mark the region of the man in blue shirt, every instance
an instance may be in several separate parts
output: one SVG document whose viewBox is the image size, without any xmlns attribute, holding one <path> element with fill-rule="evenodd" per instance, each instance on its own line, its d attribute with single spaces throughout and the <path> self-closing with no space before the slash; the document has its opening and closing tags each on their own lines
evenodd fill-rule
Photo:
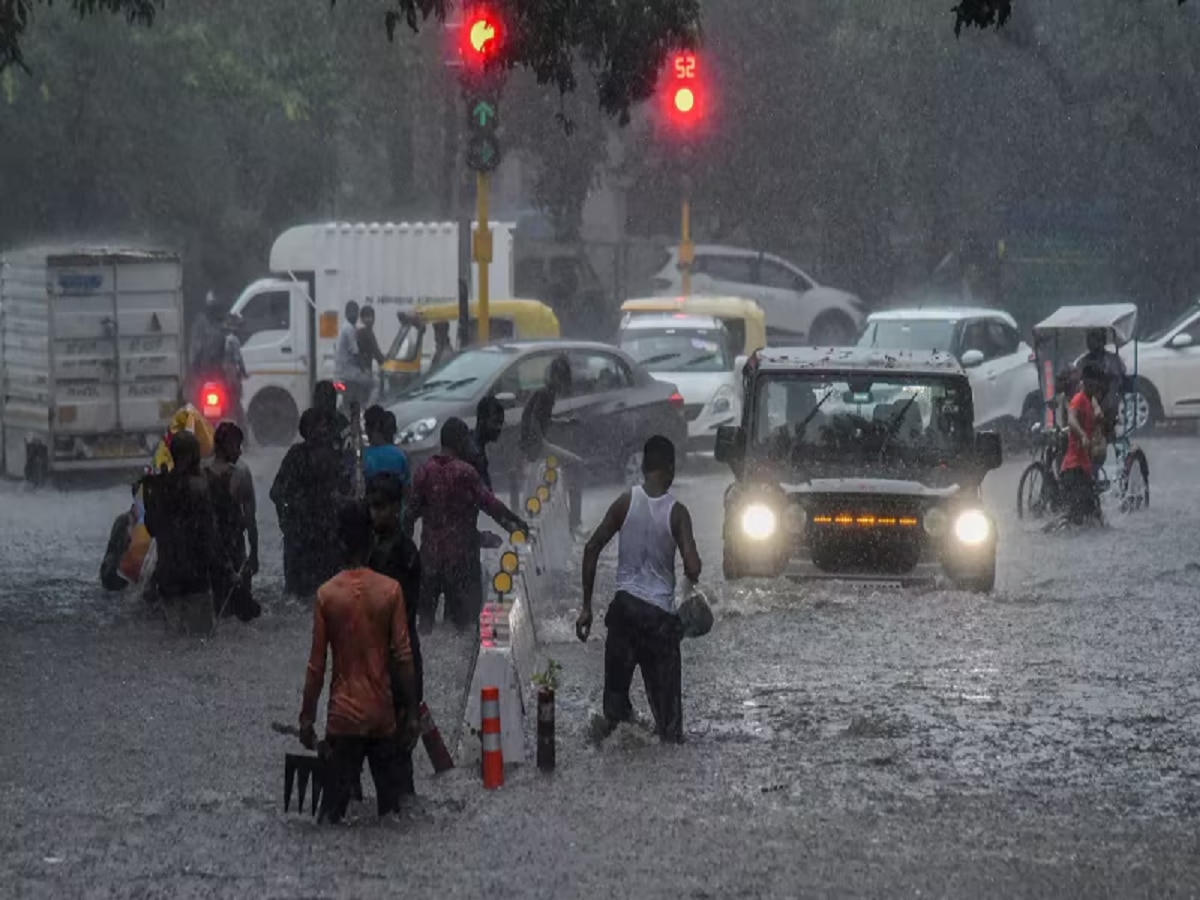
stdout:
<svg viewBox="0 0 1200 900">
<path fill-rule="evenodd" d="M 363 450 L 364 478 L 369 481 L 375 475 L 386 473 L 393 475 L 407 488 L 411 479 L 411 474 L 407 456 L 395 443 L 397 428 L 395 416 L 378 405 L 374 405 L 366 410 L 363 418 L 369 446 Z"/>
</svg>

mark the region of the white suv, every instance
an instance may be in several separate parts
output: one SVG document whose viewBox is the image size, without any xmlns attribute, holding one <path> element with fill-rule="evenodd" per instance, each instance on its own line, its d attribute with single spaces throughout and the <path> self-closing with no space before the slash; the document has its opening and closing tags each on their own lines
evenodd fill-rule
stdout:
<svg viewBox="0 0 1200 900">
<path fill-rule="evenodd" d="M 821 285 L 801 270 L 779 257 L 751 250 L 717 245 L 696 245 L 691 280 L 693 295 L 716 294 L 738 296 L 757 301 L 764 309 L 769 344 L 774 345 L 799 345 L 842 346 L 852 344 L 863 323 L 862 300 L 853 294 Z M 678 295 L 682 288 L 682 274 L 679 269 L 678 251 L 670 249 L 667 261 L 653 280 L 655 296 Z"/>
<path fill-rule="evenodd" d="M 1150 422 L 1166 419 L 1200 418 L 1200 303 L 1193 306 L 1166 328 L 1136 343 L 1137 387 L 1135 395 L 1138 428 L 1143 427 Z M 1135 357 L 1133 345 L 1126 345 L 1120 351 L 1129 372 L 1133 373 Z"/>
<path fill-rule="evenodd" d="M 1031 347 L 1021 339 L 1015 320 L 1006 312 L 988 309 L 965 308 L 881 310 L 870 314 L 858 346 L 889 350 L 947 350 L 959 359 L 970 380 L 974 401 L 975 423 L 977 428 L 1000 425 L 1019 426 L 1018 435 L 1027 435 L 1030 426 L 1040 420 L 1042 408 L 1037 370 Z"/>
</svg>

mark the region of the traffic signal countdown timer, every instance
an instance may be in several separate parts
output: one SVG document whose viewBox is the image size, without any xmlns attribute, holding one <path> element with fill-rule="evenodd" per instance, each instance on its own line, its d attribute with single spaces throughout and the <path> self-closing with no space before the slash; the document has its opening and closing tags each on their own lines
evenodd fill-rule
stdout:
<svg viewBox="0 0 1200 900">
<path fill-rule="evenodd" d="M 484 8 L 474 8 L 467 11 L 461 32 L 460 55 L 463 61 L 463 89 L 467 104 L 468 130 L 467 164 L 475 172 L 486 173 L 496 170 L 501 160 L 501 150 L 498 137 L 500 78 L 496 71 L 489 71 L 488 67 L 497 53 L 502 40 L 502 24 L 499 18 Z"/>
</svg>

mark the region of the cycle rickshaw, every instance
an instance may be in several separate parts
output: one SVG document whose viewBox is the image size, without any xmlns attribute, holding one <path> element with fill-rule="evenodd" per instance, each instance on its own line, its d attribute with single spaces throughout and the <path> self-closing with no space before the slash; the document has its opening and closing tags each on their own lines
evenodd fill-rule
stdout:
<svg viewBox="0 0 1200 900">
<path fill-rule="evenodd" d="M 1035 458 L 1023 472 L 1018 485 L 1017 515 L 1037 519 L 1064 512 L 1059 478 L 1068 435 L 1062 374 L 1078 365 L 1086 350 L 1086 337 L 1089 331 L 1104 329 L 1110 346 L 1116 351 L 1129 344 L 1133 344 L 1131 371 L 1126 357 L 1126 379 L 1121 386 L 1115 437 L 1110 443 L 1104 461 L 1094 463 L 1095 486 L 1099 495 L 1114 498 L 1121 512 L 1133 512 L 1150 506 L 1149 467 L 1144 450 L 1132 441 L 1137 422 L 1134 396 L 1131 389 L 1137 375 L 1137 344 L 1133 339 L 1137 321 L 1137 307 L 1131 304 L 1063 306 L 1033 329 L 1035 358 L 1045 407 L 1044 420 L 1033 427 L 1032 442 Z M 1116 474 L 1115 480 L 1109 477 L 1109 460 Z"/>
</svg>

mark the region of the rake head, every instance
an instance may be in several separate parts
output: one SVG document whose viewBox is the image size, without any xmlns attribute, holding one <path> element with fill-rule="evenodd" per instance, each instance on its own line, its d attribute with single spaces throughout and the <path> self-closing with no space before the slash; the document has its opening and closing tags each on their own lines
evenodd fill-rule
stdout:
<svg viewBox="0 0 1200 900">
<path fill-rule="evenodd" d="M 311 815 L 316 815 L 324 788 L 326 769 L 325 761 L 318 755 L 290 754 L 285 754 L 285 812 L 289 811 L 293 789 L 298 778 L 298 812 L 303 814 L 306 795 L 311 779 L 312 787 Z"/>
</svg>

